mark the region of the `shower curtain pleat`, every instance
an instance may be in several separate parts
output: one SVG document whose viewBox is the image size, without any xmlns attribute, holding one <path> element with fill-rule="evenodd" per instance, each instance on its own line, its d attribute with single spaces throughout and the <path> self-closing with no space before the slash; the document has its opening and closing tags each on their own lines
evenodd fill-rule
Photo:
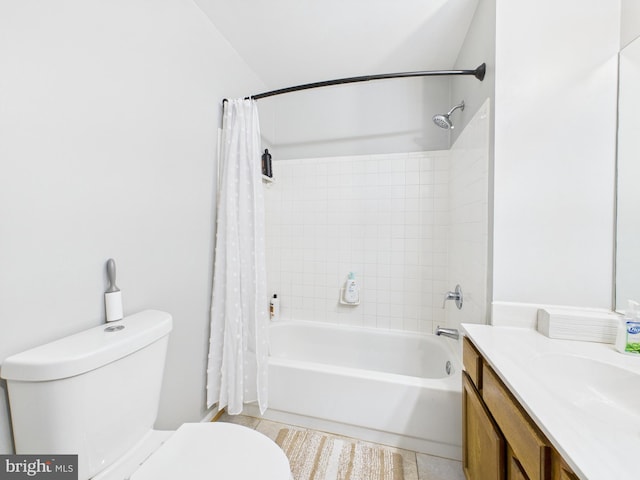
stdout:
<svg viewBox="0 0 640 480">
<path fill-rule="evenodd" d="M 230 414 L 240 414 L 244 403 L 257 401 L 261 412 L 267 409 L 267 379 L 268 327 L 264 222 L 264 206 L 261 173 L 261 151 L 258 112 L 255 100 L 228 100 L 224 108 L 220 168 L 211 316 L 210 342 L 207 375 L 207 404 L 209 408 L 218 402 L 218 411 L 225 407 Z"/>
</svg>

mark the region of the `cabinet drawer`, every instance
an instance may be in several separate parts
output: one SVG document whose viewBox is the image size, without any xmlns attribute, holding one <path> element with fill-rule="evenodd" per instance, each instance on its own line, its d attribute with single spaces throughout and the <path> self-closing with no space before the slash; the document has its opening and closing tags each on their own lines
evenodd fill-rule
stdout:
<svg viewBox="0 0 640 480">
<path fill-rule="evenodd" d="M 482 397 L 488 407 L 528 478 L 532 480 L 547 480 L 551 478 L 551 448 L 547 445 L 546 440 L 533 424 L 525 412 L 520 409 L 515 398 L 511 395 L 492 369 L 485 363 L 482 368 L 482 378 L 483 386 Z"/>
<path fill-rule="evenodd" d="M 464 337 L 463 346 L 463 362 L 464 368 L 467 373 L 476 387 L 476 388 L 481 389 L 482 387 L 481 383 L 482 379 L 481 375 L 482 371 L 482 357 L 468 338 Z"/>
</svg>

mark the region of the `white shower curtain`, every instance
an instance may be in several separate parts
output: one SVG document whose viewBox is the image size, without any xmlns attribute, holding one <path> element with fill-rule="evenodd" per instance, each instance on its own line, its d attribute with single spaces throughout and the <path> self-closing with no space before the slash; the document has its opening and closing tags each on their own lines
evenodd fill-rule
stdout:
<svg viewBox="0 0 640 480">
<path fill-rule="evenodd" d="M 221 150 L 219 191 L 211 316 L 210 344 L 207 376 L 207 403 L 209 408 L 217 402 L 219 411 L 226 406 L 228 414 L 240 414 L 244 403 L 257 401 L 261 412 L 267 409 L 267 374 L 268 324 L 266 282 L 263 191 L 261 176 L 261 154 L 258 112 L 255 100 L 228 100 L 224 108 Z"/>
</svg>

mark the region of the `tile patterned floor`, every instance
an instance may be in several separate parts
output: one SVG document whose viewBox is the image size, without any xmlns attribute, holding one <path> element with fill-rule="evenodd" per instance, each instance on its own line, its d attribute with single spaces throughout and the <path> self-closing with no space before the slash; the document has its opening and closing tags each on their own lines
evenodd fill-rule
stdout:
<svg viewBox="0 0 640 480">
<path fill-rule="evenodd" d="M 406 450 L 387 447 L 401 454 L 403 459 L 404 480 L 465 480 L 461 464 L 460 462 L 415 452 Z M 275 441 L 277 435 L 281 428 L 291 427 L 288 425 L 243 415 L 231 416 L 223 413 L 218 421 L 222 421 L 239 424 L 256 430 L 264 434 L 268 437 Z"/>
</svg>

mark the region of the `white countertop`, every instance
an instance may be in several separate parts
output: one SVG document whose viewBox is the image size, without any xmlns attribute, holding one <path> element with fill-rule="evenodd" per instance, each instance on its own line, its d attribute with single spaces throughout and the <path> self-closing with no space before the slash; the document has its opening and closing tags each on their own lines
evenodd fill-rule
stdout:
<svg viewBox="0 0 640 480">
<path fill-rule="evenodd" d="M 620 480 L 640 478 L 638 459 L 640 455 L 640 358 L 618 353 L 611 344 L 551 339 L 532 329 L 524 328 L 463 324 L 462 328 L 524 408 L 579 477 L 585 480 Z M 621 393 L 623 401 L 613 400 L 607 389 Z M 595 379 L 603 377 L 602 388 L 592 388 Z"/>
</svg>

